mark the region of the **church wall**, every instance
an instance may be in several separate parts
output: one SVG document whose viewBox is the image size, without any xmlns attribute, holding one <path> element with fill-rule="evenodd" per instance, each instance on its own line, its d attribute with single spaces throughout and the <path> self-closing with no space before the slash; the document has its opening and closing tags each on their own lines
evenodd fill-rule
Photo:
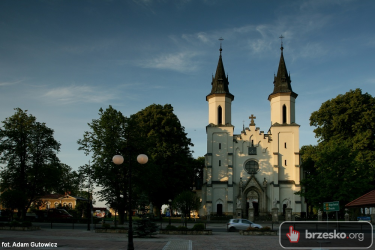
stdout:
<svg viewBox="0 0 375 250">
<path fill-rule="evenodd" d="M 288 95 L 282 95 L 280 96 L 274 97 L 272 98 L 270 103 L 271 107 L 271 122 L 272 124 L 276 123 L 283 124 L 283 107 L 285 104 L 287 110 L 286 121 L 287 124 L 292 124 L 290 123 L 295 122 L 295 98 Z"/>
<path fill-rule="evenodd" d="M 283 131 L 278 133 L 279 151 L 279 180 L 295 180 L 295 164 L 294 159 L 295 161 L 294 148 L 294 134 L 290 131 Z"/>
<path fill-rule="evenodd" d="M 213 97 L 208 100 L 209 110 L 209 124 L 213 124 L 218 125 L 218 107 L 221 106 L 222 110 L 222 124 L 231 124 L 231 99 L 227 97 L 223 96 L 215 96 L 217 97 Z"/>
</svg>

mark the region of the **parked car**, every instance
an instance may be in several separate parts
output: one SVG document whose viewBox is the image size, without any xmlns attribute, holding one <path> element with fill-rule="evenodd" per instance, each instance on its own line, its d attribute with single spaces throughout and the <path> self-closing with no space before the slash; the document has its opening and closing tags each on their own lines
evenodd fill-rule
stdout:
<svg viewBox="0 0 375 250">
<path fill-rule="evenodd" d="M 262 226 L 258 224 L 252 222 L 246 219 L 230 219 L 228 223 L 227 224 L 227 229 L 228 231 L 245 230 L 249 227 L 256 228 L 262 228 Z"/>
<path fill-rule="evenodd" d="M 69 219 L 74 217 L 70 214 L 64 209 L 49 209 L 47 213 L 48 214 L 47 216 L 48 218 L 52 218 Z"/>
</svg>

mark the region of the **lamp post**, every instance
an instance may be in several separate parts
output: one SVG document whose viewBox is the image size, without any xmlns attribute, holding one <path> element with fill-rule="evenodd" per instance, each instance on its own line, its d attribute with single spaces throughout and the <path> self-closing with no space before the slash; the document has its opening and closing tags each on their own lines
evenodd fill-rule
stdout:
<svg viewBox="0 0 375 250">
<path fill-rule="evenodd" d="M 171 204 L 172 200 L 170 199 L 168 200 L 169 204 L 169 225 L 171 225 L 171 214 L 172 216 Z"/>
<path fill-rule="evenodd" d="M 129 215 L 129 221 L 128 240 L 128 250 L 134 250 L 133 238 L 132 221 L 132 198 L 131 200 L 132 190 L 131 185 L 132 171 L 131 173 L 132 168 L 130 164 L 129 165 L 129 207 L 128 211 Z M 148 159 L 147 155 L 143 154 L 137 155 L 137 159 L 138 163 L 142 164 L 146 164 L 148 160 Z M 120 155 L 115 155 L 112 160 L 114 164 L 119 165 L 120 165 L 124 162 L 124 158 Z"/>
<path fill-rule="evenodd" d="M 89 217 L 87 219 L 87 231 L 90 231 L 91 225 L 90 226 L 91 212 L 92 208 L 91 207 L 90 197 L 91 181 L 91 177 L 90 160 L 89 162 L 89 166 L 88 171 L 89 169 L 88 176 L 88 191 L 87 210 L 87 214 Z"/>
</svg>

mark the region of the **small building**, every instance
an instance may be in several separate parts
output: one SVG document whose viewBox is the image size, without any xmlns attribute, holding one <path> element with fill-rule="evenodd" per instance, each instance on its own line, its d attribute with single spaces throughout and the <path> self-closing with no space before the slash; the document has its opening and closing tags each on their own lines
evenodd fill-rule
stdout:
<svg viewBox="0 0 375 250">
<path fill-rule="evenodd" d="M 67 207 L 70 209 L 75 209 L 77 202 L 82 201 L 87 201 L 87 199 L 80 197 L 76 196 L 72 196 L 68 194 L 63 194 L 65 195 L 59 194 L 46 194 L 46 195 L 39 197 L 38 202 L 40 204 L 39 209 L 43 210 L 46 209 L 62 207 Z"/>
</svg>

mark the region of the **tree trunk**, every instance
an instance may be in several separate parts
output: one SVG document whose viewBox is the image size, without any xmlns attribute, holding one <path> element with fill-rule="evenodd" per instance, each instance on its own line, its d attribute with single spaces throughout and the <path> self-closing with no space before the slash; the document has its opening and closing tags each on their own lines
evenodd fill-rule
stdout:
<svg viewBox="0 0 375 250">
<path fill-rule="evenodd" d="M 125 209 L 124 207 L 120 207 L 118 210 L 119 219 L 119 223 L 120 225 L 124 224 L 125 214 Z"/>
</svg>

